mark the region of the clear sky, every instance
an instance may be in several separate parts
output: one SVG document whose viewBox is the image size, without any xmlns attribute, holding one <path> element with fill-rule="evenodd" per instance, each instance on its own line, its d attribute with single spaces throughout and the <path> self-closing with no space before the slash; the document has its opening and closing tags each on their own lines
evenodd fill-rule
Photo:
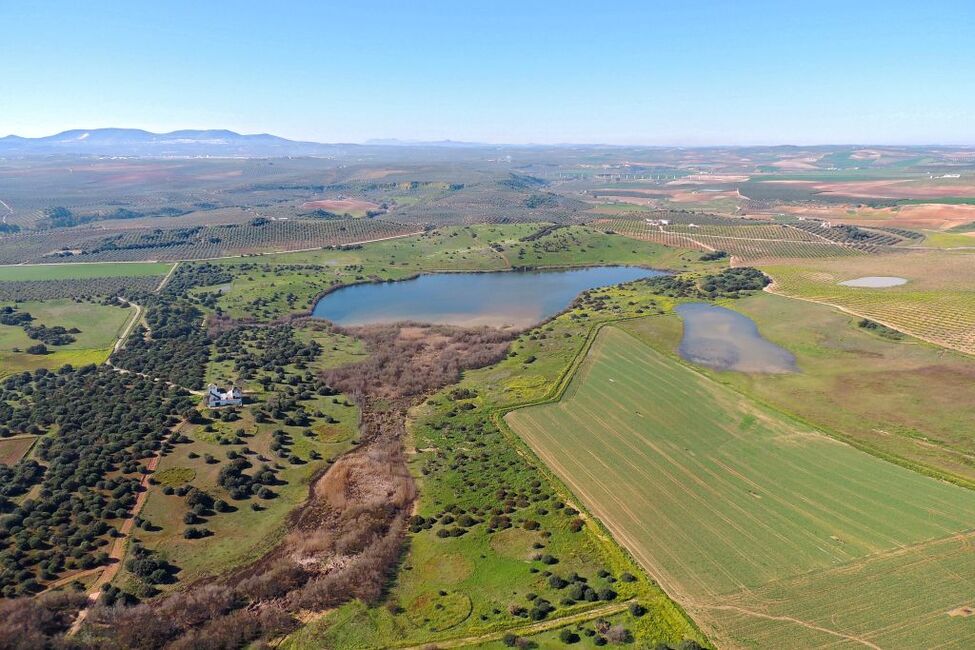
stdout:
<svg viewBox="0 0 975 650">
<path fill-rule="evenodd" d="M 183 128 L 224 128 L 326 142 L 358 142 L 373 138 L 502 142 L 650 144 L 909 143 L 975 144 L 975 0 L 851 0 L 707 1 L 518 1 L 370 2 L 218 1 L 0 1 L 0 134 L 44 135 L 71 128 L 138 127 L 156 131 Z"/>
</svg>

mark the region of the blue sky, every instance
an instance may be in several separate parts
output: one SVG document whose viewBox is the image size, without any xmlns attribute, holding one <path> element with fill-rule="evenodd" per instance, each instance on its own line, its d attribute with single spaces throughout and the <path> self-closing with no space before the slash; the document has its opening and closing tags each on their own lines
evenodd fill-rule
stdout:
<svg viewBox="0 0 975 650">
<path fill-rule="evenodd" d="M 23 2 L 0 0 L 0 132 L 36 136 L 76 127 L 225 128 L 327 142 L 357 142 L 372 138 L 479 140 L 491 142 L 598 142 L 618 144 L 938 143 L 975 144 L 975 2 L 828 1 L 561 2 L 290 2 L 207 1 L 125 2 Z"/>
</svg>

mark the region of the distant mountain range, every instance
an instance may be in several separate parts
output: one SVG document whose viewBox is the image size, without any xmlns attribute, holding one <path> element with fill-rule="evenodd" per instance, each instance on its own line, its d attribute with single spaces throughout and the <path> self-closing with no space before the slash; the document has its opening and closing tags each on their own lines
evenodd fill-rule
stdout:
<svg viewBox="0 0 975 650">
<path fill-rule="evenodd" d="M 26 138 L 14 135 L 0 138 L 0 156 L 55 155 L 59 154 L 78 155 L 182 157 L 202 156 L 227 157 L 333 156 L 347 153 L 361 145 L 329 144 L 295 141 L 268 134 L 243 135 L 229 130 L 181 130 L 168 133 L 153 133 L 140 129 L 102 128 L 89 130 L 79 129 L 69 130 L 50 136 L 35 138 Z"/>
</svg>

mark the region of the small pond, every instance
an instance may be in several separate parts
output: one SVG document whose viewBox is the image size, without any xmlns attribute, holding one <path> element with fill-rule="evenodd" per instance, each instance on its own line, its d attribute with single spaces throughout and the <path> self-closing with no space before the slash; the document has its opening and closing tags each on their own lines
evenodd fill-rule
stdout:
<svg viewBox="0 0 975 650">
<path fill-rule="evenodd" d="M 841 282 L 839 284 L 843 286 L 870 288 L 884 288 L 898 286 L 908 283 L 905 278 L 890 276 L 866 276 Z"/>
<path fill-rule="evenodd" d="M 731 370 L 749 373 L 788 373 L 797 371 L 796 360 L 792 353 L 764 339 L 758 331 L 756 324 L 747 316 L 719 306 L 703 303 L 688 303 L 677 306 L 676 310 L 683 320 L 683 336 L 679 349 L 680 355 L 687 361 L 718 370 Z"/>
<path fill-rule="evenodd" d="M 313 316 L 330 320 L 340 325 L 349 326 L 401 321 L 409 321 L 466 326 L 486 325 L 500 327 L 528 328 L 563 310 L 581 291 L 663 274 L 663 272 L 636 267 L 609 266 L 579 269 L 533 272 L 448 273 L 423 275 L 414 279 L 392 282 L 352 285 L 327 294 L 315 305 Z"/>
</svg>

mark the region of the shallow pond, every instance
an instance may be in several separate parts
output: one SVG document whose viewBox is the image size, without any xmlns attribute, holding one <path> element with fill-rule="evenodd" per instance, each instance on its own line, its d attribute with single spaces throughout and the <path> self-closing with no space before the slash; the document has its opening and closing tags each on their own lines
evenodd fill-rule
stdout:
<svg viewBox="0 0 975 650">
<path fill-rule="evenodd" d="M 906 284 L 907 280 L 904 278 L 892 276 L 867 276 L 859 278 L 853 279 L 838 283 L 843 286 L 870 288 L 886 288 Z"/>
<path fill-rule="evenodd" d="M 563 310 L 581 291 L 663 274 L 663 272 L 635 267 L 608 266 L 580 269 L 534 272 L 446 273 L 423 275 L 412 280 L 355 285 L 339 289 L 325 296 L 315 306 L 312 316 L 327 319 L 340 325 L 350 326 L 409 320 L 430 323 L 468 326 L 481 325 L 527 328 Z"/>
<path fill-rule="evenodd" d="M 791 352 L 764 339 L 758 331 L 756 324 L 747 316 L 719 306 L 703 303 L 688 303 L 677 306 L 676 310 L 683 320 L 683 335 L 679 350 L 680 354 L 686 361 L 719 370 L 731 370 L 749 373 L 788 373 L 797 371 L 796 360 Z"/>
</svg>

